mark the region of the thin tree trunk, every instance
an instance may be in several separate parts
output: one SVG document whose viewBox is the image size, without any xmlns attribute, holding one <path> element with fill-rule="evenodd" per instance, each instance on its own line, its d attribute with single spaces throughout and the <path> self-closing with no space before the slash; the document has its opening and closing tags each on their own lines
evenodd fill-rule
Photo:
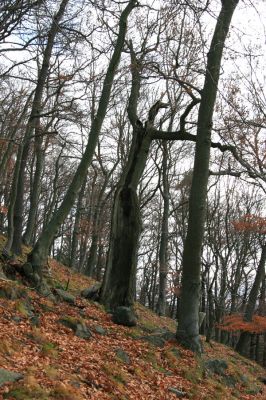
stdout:
<svg viewBox="0 0 266 400">
<path fill-rule="evenodd" d="M 266 252 L 266 244 L 264 244 L 262 250 L 261 256 L 258 267 L 254 282 L 250 292 L 249 297 L 244 316 L 244 321 L 251 322 L 256 306 L 256 302 L 258 298 L 259 290 L 260 286 L 265 275 Z M 243 331 L 240 335 L 239 339 L 236 346 L 236 350 L 240 353 L 243 354 L 246 348 L 250 334 L 251 333 Z"/>
<path fill-rule="evenodd" d="M 38 204 L 40 192 L 41 182 L 41 178 L 43 170 L 45 155 L 44 149 L 42 149 L 42 144 L 43 140 L 39 127 L 36 131 L 37 136 L 35 140 L 36 142 L 36 154 L 35 171 L 33 180 L 33 184 L 31 190 L 30 203 L 30 207 L 28 220 L 25 232 L 23 236 L 23 241 L 25 245 L 33 245 L 34 228 L 36 223 L 36 219 L 38 210 Z M 37 124 L 40 125 L 40 119 Z"/>
<path fill-rule="evenodd" d="M 167 166 L 168 156 L 167 142 L 164 140 L 162 144 L 163 148 L 162 175 L 163 185 L 162 193 L 163 201 L 163 213 L 162 220 L 161 233 L 159 255 L 159 293 L 157 307 L 157 312 L 160 316 L 164 316 L 166 312 L 166 300 L 167 278 L 168 269 L 167 264 L 167 258 L 168 236 L 168 228 L 169 206 L 169 185 L 167 173 L 168 165 Z"/>
<path fill-rule="evenodd" d="M 110 98 L 113 81 L 120 59 L 124 44 L 127 27 L 127 19 L 130 13 L 136 4 L 136 0 L 130 0 L 128 4 L 121 15 L 119 23 L 119 31 L 117 40 L 114 51 L 109 64 L 104 81 L 97 112 L 92 124 L 87 145 L 84 154 L 70 185 L 59 208 L 53 215 L 44 232 L 43 231 L 28 258 L 29 261 L 33 269 L 35 276 L 40 277 L 42 276 L 42 267 L 47 258 L 49 248 L 58 229 L 66 217 L 72 207 L 86 174 L 92 159 L 101 129 L 107 110 Z"/>
<path fill-rule="evenodd" d="M 225 41 L 229 28 L 232 16 L 238 1 L 236 0 L 223 0 L 221 11 L 218 18 L 207 59 L 207 65 L 205 79 L 199 111 L 198 120 L 197 136 L 192 183 L 189 204 L 189 217 L 187 235 L 184 246 L 183 263 L 182 288 L 180 303 L 180 310 L 178 322 L 177 338 L 181 344 L 194 351 L 201 352 L 202 350 L 199 334 L 199 308 L 200 286 L 201 257 L 206 211 L 206 202 L 209 171 L 209 166 L 211 139 L 212 121 L 217 91 L 222 57 Z"/>
<path fill-rule="evenodd" d="M 73 231 L 71 246 L 70 262 L 69 263 L 70 268 L 74 268 L 77 266 L 76 257 L 77 259 L 78 239 L 80 227 L 80 224 L 82 212 L 82 203 L 84 196 L 85 188 L 86 186 L 87 176 L 86 176 L 83 183 L 79 194 L 76 208 L 76 212 Z"/>
<path fill-rule="evenodd" d="M 42 65 L 39 73 L 30 116 L 28 122 L 22 146 L 22 157 L 16 161 L 19 163 L 18 169 L 19 167 L 18 177 L 17 181 L 14 180 L 15 185 L 11 189 L 16 193 L 15 197 L 14 214 L 14 232 L 11 250 L 16 254 L 21 254 L 23 219 L 23 207 L 25 184 L 25 175 L 28 155 L 30 147 L 30 141 L 35 129 L 39 126 L 42 107 L 42 100 L 45 84 L 47 77 L 55 39 L 59 29 L 59 23 L 64 14 L 67 5 L 69 0 L 62 0 L 58 11 L 54 18 L 48 35 L 48 39 L 46 47 L 44 51 Z"/>
</svg>

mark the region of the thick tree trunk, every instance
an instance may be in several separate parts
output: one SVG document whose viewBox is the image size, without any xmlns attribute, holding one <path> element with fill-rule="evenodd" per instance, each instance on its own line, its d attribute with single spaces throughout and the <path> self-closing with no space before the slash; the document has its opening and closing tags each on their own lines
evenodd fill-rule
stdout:
<svg viewBox="0 0 266 400">
<path fill-rule="evenodd" d="M 248 301 L 243 319 L 247 322 L 251 322 L 255 310 L 256 304 L 257 298 L 258 300 L 260 286 L 265 275 L 266 252 L 266 244 L 263 245 L 262 251 L 260 260 L 255 278 L 253 285 L 250 292 Z M 250 333 L 243 331 L 240 335 L 239 339 L 236 346 L 236 350 L 243 355 L 247 346 L 250 335 Z"/>
<path fill-rule="evenodd" d="M 121 177 L 115 195 L 113 208 L 109 250 L 105 275 L 101 295 L 101 302 L 111 309 L 114 309 L 118 306 L 132 306 L 134 299 L 134 291 L 136 268 L 136 262 L 138 242 L 141 226 L 137 190 L 138 183 L 146 163 L 147 158 L 151 142 L 151 136 L 146 132 L 145 128 L 140 127 L 134 133 L 127 166 L 124 173 Z"/>
<path fill-rule="evenodd" d="M 41 276 L 42 272 L 42 267 L 47 258 L 49 248 L 58 229 L 66 217 L 74 203 L 79 190 L 83 182 L 92 159 L 101 129 L 107 110 L 111 93 L 112 86 L 114 78 L 120 59 L 124 44 L 127 27 L 127 19 L 130 13 L 136 4 L 136 0 L 130 0 L 128 4 L 122 13 L 120 19 L 118 36 L 114 51 L 109 64 L 104 81 L 97 112 L 92 124 L 87 145 L 84 154 L 65 196 L 59 208 L 54 213 L 50 221 L 40 236 L 31 253 L 28 258 L 28 260 L 31 264 L 37 275 Z"/>
<path fill-rule="evenodd" d="M 207 186 L 208 182 L 212 121 L 217 92 L 222 55 L 226 37 L 228 32 L 232 16 L 238 1 L 236 0 L 222 0 L 222 8 L 218 19 L 208 55 L 205 79 L 199 111 L 198 120 L 197 136 L 193 174 L 189 204 L 189 218 L 187 236 L 185 241 L 183 259 L 183 266 L 182 287 L 178 325 L 177 338 L 181 344 L 194 351 L 202 352 L 199 334 L 199 308 L 200 286 L 201 254 L 203 240 L 206 209 Z"/>
</svg>

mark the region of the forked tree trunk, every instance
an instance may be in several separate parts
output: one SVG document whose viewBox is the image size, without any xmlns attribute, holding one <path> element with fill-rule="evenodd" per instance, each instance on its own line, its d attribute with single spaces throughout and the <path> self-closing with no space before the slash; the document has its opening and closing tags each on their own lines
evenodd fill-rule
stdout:
<svg viewBox="0 0 266 400">
<path fill-rule="evenodd" d="M 42 267 L 45 263 L 48 255 L 49 248 L 58 229 L 68 214 L 73 205 L 91 162 L 104 119 L 106 114 L 110 98 L 113 81 L 120 59 L 124 44 L 127 27 L 127 19 L 130 13 L 136 4 L 136 0 L 130 0 L 120 17 L 118 35 L 113 54 L 109 63 L 103 85 L 102 92 L 100 97 L 98 109 L 95 117 L 92 122 L 91 128 L 87 145 L 83 156 L 70 185 L 59 208 L 55 211 L 45 229 L 41 234 L 38 240 L 28 258 L 28 260 L 31 265 L 35 275 L 42 277 Z"/>
<path fill-rule="evenodd" d="M 133 140 L 131 146 L 128 162 L 125 171 L 122 175 L 115 194 L 113 207 L 109 249 L 108 254 L 107 263 L 101 295 L 101 302 L 111 309 L 115 309 L 118 306 L 131 306 L 134 301 L 137 248 L 141 227 L 137 190 L 138 183 L 144 169 L 146 162 L 151 142 L 151 136 L 146 132 L 145 128 L 139 127 L 133 134 Z"/>
<path fill-rule="evenodd" d="M 205 79 L 199 111 L 197 129 L 197 136 L 192 183 L 189 202 L 189 217 L 187 235 L 184 246 L 183 263 L 182 288 L 180 303 L 180 311 L 178 321 L 177 340 L 186 347 L 192 350 L 200 353 L 202 349 L 199 334 L 199 309 L 200 287 L 201 255 L 203 240 L 206 211 L 207 186 L 208 182 L 211 139 L 212 121 L 218 85 L 222 55 L 226 37 L 229 30 L 230 22 L 238 0 L 222 0 L 222 7 L 216 25 L 207 59 L 207 63 Z"/>
</svg>

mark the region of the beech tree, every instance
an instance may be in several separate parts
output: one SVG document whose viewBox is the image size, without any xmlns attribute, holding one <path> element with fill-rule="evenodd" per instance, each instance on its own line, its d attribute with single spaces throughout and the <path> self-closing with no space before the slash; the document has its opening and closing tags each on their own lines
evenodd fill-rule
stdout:
<svg viewBox="0 0 266 400">
<path fill-rule="evenodd" d="M 201 259 L 201 251 L 203 239 L 206 209 L 207 183 L 208 185 L 212 120 L 218 86 L 221 63 L 224 45 L 229 29 L 231 20 L 238 1 L 234 0 L 222 0 L 222 7 L 217 22 L 208 54 L 205 79 L 202 94 L 198 117 L 197 130 L 197 136 L 194 165 L 191 189 L 189 201 L 189 218 L 184 250 L 183 261 L 182 289 L 178 322 L 177 338 L 183 344 L 194 351 L 201 352 L 201 345 L 199 335 L 199 308 Z"/>
<path fill-rule="evenodd" d="M 119 30 L 115 47 L 105 77 L 97 111 L 90 130 L 89 137 L 85 152 L 68 189 L 60 206 L 53 215 L 45 230 L 41 234 L 28 258 L 28 262 L 25 266 L 25 272 L 37 287 L 42 287 L 42 268 L 47 258 L 50 246 L 57 231 L 71 209 L 81 186 L 92 158 L 107 109 L 109 101 L 114 78 L 120 59 L 121 53 L 123 49 L 127 26 L 127 19 L 130 13 L 136 5 L 136 0 L 130 0 L 128 4 L 125 8 L 120 17 L 119 24 Z"/>
</svg>

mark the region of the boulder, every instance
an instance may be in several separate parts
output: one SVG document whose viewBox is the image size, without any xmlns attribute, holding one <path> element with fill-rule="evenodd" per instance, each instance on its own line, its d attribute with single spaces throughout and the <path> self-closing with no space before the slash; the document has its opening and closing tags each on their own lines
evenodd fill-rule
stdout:
<svg viewBox="0 0 266 400">
<path fill-rule="evenodd" d="M 78 323 L 76 327 L 75 334 L 78 338 L 79 337 L 83 339 L 87 339 L 91 338 L 92 334 L 85 324 L 83 323 Z"/>
<path fill-rule="evenodd" d="M 6 286 L 0 288 L 0 296 L 1 298 L 5 298 L 10 300 L 14 300 L 18 299 L 25 298 L 27 297 L 27 293 L 26 290 L 23 289 L 15 286 L 6 285 Z"/>
<path fill-rule="evenodd" d="M 73 331 L 76 336 L 85 339 L 89 339 L 92 335 L 91 331 L 88 328 L 84 323 L 83 321 L 77 320 L 71 317 L 66 317 L 65 318 L 61 318 L 58 322 L 69 328 Z"/>
<path fill-rule="evenodd" d="M 166 341 L 176 341 L 176 334 L 170 331 L 169 329 L 165 328 L 158 328 L 154 330 L 153 330 L 152 334 L 154 335 L 158 335 L 159 336 Z"/>
<path fill-rule="evenodd" d="M 131 327 L 136 326 L 137 322 L 137 320 L 136 316 L 134 312 L 130 307 L 120 306 L 115 308 L 112 318 L 113 322 L 117 324 L 126 326 Z"/>
<path fill-rule="evenodd" d="M 102 335 L 106 335 L 107 334 L 106 330 L 102 327 L 98 325 L 94 326 L 94 331 L 98 334 Z"/>
<path fill-rule="evenodd" d="M 7 383 L 12 383 L 17 381 L 23 378 L 23 375 L 19 373 L 15 372 L 0 368 L 0 387 Z"/>
<path fill-rule="evenodd" d="M 124 363 L 126 364 L 130 364 L 130 358 L 126 352 L 122 349 L 119 348 L 115 350 L 115 353 L 118 358 Z"/>
<path fill-rule="evenodd" d="M 89 300 L 99 301 L 97 300 L 99 300 L 101 285 L 100 283 L 97 283 L 93 285 L 83 290 L 82 289 L 81 296 Z"/>
<path fill-rule="evenodd" d="M 226 362 L 226 361 L 219 359 L 213 359 L 211 360 L 205 361 L 205 368 L 212 373 L 222 376 L 226 375 L 225 374 L 225 372 L 228 368 L 228 364 Z"/>
<path fill-rule="evenodd" d="M 66 291 L 61 289 L 55 289 L 55 292 L 56 294 L 60 299 L 61 300 L 73 305 L 74 303 L 75 305 L 75 296 L 74 296 Z"/>
<path fill-rule="evenodd" d="M 138 339 L 140 339 L 144 340 L 148 342 L 154 346 L 157 347 L 161 347 L 161 348 L 165 346 L 166 341 L 163 337 L 159 335 L 153 335 L 155 334 L 151 335 L 150 335 L 138 337 Z"/>
</svg>

